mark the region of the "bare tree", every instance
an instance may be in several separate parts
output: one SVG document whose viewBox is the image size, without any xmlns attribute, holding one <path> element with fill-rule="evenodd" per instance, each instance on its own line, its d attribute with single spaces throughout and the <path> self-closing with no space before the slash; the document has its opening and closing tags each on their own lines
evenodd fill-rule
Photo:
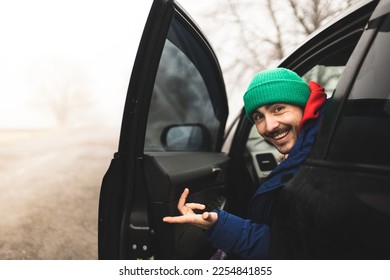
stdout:
<svg viewBox="0 0 390 280">
<path fill-rule="evenodd" d="M 220 0 L 216 8 L 202 16 L 211 23 L 204 27 L 210 38 L 213 38 L 212 44 L 221 60 L 223 71 L 227 78 L 227 86 L 230 97 L 237 92 L 242 93 L 253 74 L 259 70 L 271 67 L 303 41 L 307 36 L 316 30 L 341 11 L 348 7 L 358 0 L 346 0 L 340 1 L 322 0 Z"/>
<path fill-rule="evenodd" d="M 39 79 L 34 81 L 37 92 L 36 99 L 37 102 L 41 108 L 49 110 L 56 120 L 58 125 L 63 127 L 64 126 L 72 125 L 80 120 L 82 113 L 89 110 L 94 104 L 91 94 L 90 84 L 86 73 L 78 63 L 76 62 L 61 60 L 62 61 L 54 60 L 46 65 L 41 65 L 41 68 L 44 68 L 43 72 L 45 77 L 44 81 L 40 75 Z"/>
</svg>

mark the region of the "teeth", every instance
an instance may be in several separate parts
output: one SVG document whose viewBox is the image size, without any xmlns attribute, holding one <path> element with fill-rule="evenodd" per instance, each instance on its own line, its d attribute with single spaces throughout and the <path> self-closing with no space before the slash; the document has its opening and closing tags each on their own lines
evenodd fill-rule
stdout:
<svg viewBox="0 0 390 280">
<path fill-rule="evenodd" d="M 278 140 L 284 137 L 288 134 L 289 131 L 286 131 L 282 133 L 274 136 L 273 138 L 276 140 Z"/>
</svg>

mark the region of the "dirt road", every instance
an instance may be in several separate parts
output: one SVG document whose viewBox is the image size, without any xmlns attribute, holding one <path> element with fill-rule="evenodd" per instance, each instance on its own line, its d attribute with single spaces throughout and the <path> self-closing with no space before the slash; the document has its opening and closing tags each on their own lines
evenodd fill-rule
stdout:
<svg viewBox="0 0 390 280">
<path fill-rule="evenodd" d="M 118 142 L 118 129 L 110 129 L 95 128 L 89 129 L 47 131 L 25 135 L 14 141 L 0 142 L 0 259 L 97 259 L 97 229 L 98 201 L 101 181 L 104 174 L 107 169 Z M 0 138 L 5 139 L 6 134 L 0 132 Z"/>
</svg>

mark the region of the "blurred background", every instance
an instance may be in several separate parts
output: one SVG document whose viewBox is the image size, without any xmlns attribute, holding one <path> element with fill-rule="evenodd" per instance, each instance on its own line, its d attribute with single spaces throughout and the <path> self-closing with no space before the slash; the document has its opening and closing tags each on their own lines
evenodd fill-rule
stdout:
<svg viewBox="0 0 390 280">
<path fill-rule="evenodd" d="M 22 0 L 7 1 L 0 0 L 0 213 L 0 259 L 97 259 L 97 230 L 98 202 L 101 181 L 113 155 L 117 148 L 123 107 L 133 63 L 151 1 L 101 0 L 38 0 L 34 1 Z M 272 67 L 322 25 L 358 0 L 333 1 L 327 0 L 212 0 L 203 1 L 177 0 L 189 12 L 209 39 L 220 61 L 225 79 L 231 115 L 229 121 L 237 114 L 242 105 L 242 95 L 255 72 Z"/>
</svg>

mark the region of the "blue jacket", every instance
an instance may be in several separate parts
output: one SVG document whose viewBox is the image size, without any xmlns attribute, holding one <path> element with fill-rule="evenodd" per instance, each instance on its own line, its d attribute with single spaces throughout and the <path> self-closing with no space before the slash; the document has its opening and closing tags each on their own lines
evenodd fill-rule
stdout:
<svg viewBox="0 0 390 280">
<path fill-rule="evenodd" d="M 215 225 L 208 232 L 208 240 L 217 248 L 227 253 L 232 253 L 238 255 L 244 259 L 267 259 L 269 254 L 270 234 L 270 227 L 272 216 L 272 208 L 278 195 L 280 189 L 285 186 L 292 177 L 297 172 L 311 150 L 320 121 L 322 118 L 322 111 L 319 118 L 310 120 L 303 125 L 294 146 L 290 152 L 288 158 L 278 165 L 268 176 L 266 180 L 257 190 L 254 195 L 249 206 L 249 219 L 244 219 L 222 210 L 217 211 L 219 217 Z"/>
</svg>

